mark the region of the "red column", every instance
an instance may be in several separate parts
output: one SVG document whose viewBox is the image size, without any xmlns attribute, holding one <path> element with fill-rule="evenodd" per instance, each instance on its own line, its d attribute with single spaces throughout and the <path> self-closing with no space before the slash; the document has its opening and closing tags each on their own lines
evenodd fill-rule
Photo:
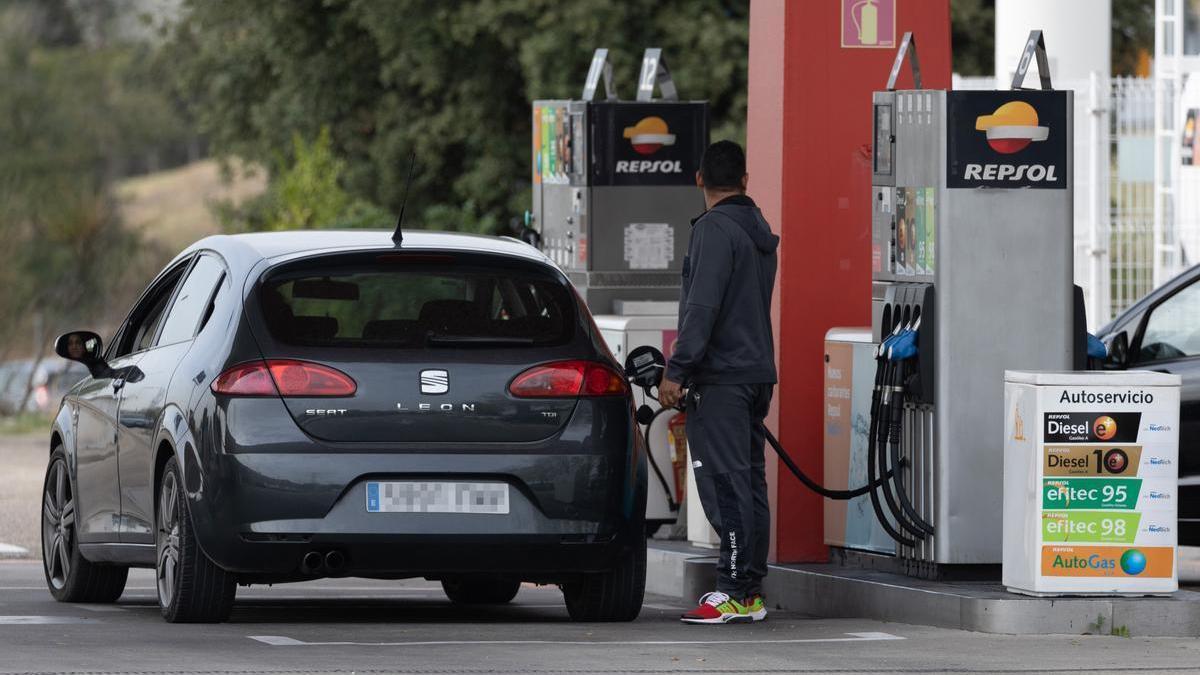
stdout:
<svg viewBox="0 0 1200 675">
<path fill-rule="evenodd" d="M 842 0 L 755 0 L 751 3 L 747 142 L 749 191 L 781 238 L 780 265 L 773 310 L 780 380 L 768 425 L 808 475 L 822 478 L 823 341 L 826 330 L 835 326 L 866 326 L 870 320 L 870 191 L 871 92 L 885 88 L 896 45 L 906 30 L 914 32 L 925 88 L 946 89 L 951 85 L 949 0 L 896 0 L 895 38 L 892 48 L 842 47 Z M 778 562 L 825 561 L 828 551 L 823 543 L 821 498 L 804 488 L 778 461 L 767 461 L 773 517 L 772 560 Z M 897 88 L 912 88 L 906 66 Z M 886 40 L 891 32 L 881 25 L 878 40 Z M 875 4 L 886 5 L 892 0 L 876 0 Z"/>
</svg>

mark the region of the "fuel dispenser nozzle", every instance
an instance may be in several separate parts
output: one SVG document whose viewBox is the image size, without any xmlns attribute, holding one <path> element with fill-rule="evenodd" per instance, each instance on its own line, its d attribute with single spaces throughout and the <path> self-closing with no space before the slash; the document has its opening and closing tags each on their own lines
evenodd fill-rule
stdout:
<svg viewBox="0 0 1200 675">
<path fill-rule="evenodd" d="M 878 496 L 872 491 L 872 507 L 881 526 L 895 541 L 904 546 L 915 547 L 917 542 L 912 537 L 922 539 L 932 533 L 910 520 L 911 516 L 893 491 L 894 485 L 899 493 L 901 464 L 898 451 L 891 457 L 889 469 L 889 441 L 894 437 L 898 442 L 903 412 L 904 394 L 905 362 L 916 354 L 918 321 L 896 325 L 892 334 L 882 341 L 877 352 L 876 392 L 873 396 L 868 444 L 868 481 L 880 473 L 892 476 L 879 487 L 892 518 L 886 517 Z M 892 520 L 902 530 L 913 537 L 906 536 L 892 526 Z"/>
</svg>

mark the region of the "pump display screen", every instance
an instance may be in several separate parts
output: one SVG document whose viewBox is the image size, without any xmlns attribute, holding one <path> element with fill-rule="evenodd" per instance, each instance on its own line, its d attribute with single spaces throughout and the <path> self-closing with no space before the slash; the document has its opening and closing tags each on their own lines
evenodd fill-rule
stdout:
<svg viewBox="0 0 1200 675">
<path fill-rule="evenodd" d="M 874 174 L 892 175 L 892 105 L 874 105 L 875 115 L 874 126 L 875 130 L 874 143 Z"/>
</svg>

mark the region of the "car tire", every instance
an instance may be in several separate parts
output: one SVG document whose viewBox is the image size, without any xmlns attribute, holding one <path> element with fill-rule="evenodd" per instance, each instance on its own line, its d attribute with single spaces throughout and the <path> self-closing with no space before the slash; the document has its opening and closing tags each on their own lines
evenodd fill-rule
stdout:
<svg viewBox="0 0 1200 675">
<path fill-rule="evenodd" d="M 51 594 L 58 602 L 113 603 L 122 595 L 127 581 L 128 567 L 93 563 L 82 556 L 78 546 L 77 513 L 75 509 L 74 488 L 67 468 L 66 457 L 61 445 L 56 445 L 51 454 L 43 486 L 42 533 L 42 553 L 44 574 Z"/>
<path fill-rule="evenodd" d="M 615 568 L 606 572 L 587 574 L 580 579 L 563 585 L 562 589 L 570 617 L 575 621 L 600 622 L 632 621 L 639 615 L 643 601 L 646 578 L 646 539 L 638 535 L 629 550 L 622 554 Z"/>
<path fill-rule="evenodd" d="M 190 518 L 182 477 L 176 458 L 170 457 L 159 481 L 156 516 L 156 577 L 160 609 L 164 619 L 171 623 L 215 623 L 227 620 L 232 610 L 236 589 L 236 577 L 211 561 L 200 548 Z"/>
<path fill-rule="evenodd" d="M 441 580 L 441 584 L 446 595 L 452 602 L 460 604 L 505 604 L 511 601 L 518 593 L 520 586 L 520 581 L 500 577 L 480 576 L 466 576 Z"/>
</svg>

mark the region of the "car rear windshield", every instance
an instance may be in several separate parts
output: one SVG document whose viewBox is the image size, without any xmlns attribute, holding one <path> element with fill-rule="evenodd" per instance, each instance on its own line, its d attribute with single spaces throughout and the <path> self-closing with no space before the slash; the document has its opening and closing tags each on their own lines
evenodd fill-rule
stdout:
<svg viewBox="0 0 1200 675">
<path fill-rule="evenodd" d="M 280 342 L 306 346 L 415 348 L 489 346 L 549 346 L 568 342 L 575 333 L 574 298 L 564 283 L 550 275 L 496 265 L 462 264 L 457 258 L 447 257 L 416 264 L 398 256 L 401 262 L 379 263 L 387 256 L 373 256 L 366 261 L 349 264 L 290 266 L 263 281 L 260 299 L 263 318 L 273 337 Z"/>
</svg>

